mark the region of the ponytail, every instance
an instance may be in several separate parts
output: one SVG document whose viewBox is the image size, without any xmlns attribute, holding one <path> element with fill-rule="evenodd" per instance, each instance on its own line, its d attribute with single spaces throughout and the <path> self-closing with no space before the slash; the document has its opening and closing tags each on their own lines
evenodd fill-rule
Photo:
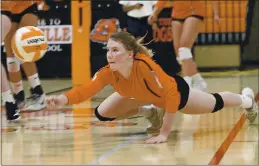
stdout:
<svg viewBox="0 0 259 166">
<path fill-rule="evenodd" d="M 144 46 L 142 44 L 138 43 L 137 46 L 138 44 L 138 49 L 139 53 L 143 54 L 150 57 L 153 57 L 153 53 L 152 50 L 148 49 Z"/>
<path fill-rule="evenodd" d="M 148 49 L 148 48 L 143 45 L 145 44 L 141 44 L 141 43 L 147 34 L 145 36 L 136 41 L 138 49 L 138 52 L 147 56 L 152 57 L 153 57 L 153 53 L 151 49 Z M 144 45 L 146 45 L 152 42 L 154 40 L 152 40 L 148 43 Z"/>
</svg>

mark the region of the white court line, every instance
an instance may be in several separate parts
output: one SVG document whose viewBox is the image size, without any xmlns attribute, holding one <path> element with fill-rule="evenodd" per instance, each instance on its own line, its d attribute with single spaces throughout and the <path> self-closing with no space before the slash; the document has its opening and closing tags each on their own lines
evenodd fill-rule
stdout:
<svg viewBox="0 0 259 166">
<path fill-rule="evenodd" d="M 89 163 L 88 165 L 98 165 L 99 163 L 100 162 L 110 156 L 114 153 L 122 149 L 127 147 L 128 146 L 132 143 L 134 142 L 142 136 L 138 135 L 139 136 L 134 135 L 136 136 L 132 136 L 127 140 L 122 142 L 118 145 L 116 146 L 104 153 L 96 159 Z"/>
</svg>

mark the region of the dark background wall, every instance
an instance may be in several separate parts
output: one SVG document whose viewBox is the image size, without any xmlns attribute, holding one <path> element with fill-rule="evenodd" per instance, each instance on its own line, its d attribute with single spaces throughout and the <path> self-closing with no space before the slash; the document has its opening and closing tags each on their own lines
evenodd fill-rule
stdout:
<svg viewBox="0 0 259 166">
<path fill-rule="evenodd" d="M 51 0 L 47 0 L 47 1 L 51 7 L 48 11 L 40 11 L 38 26 L 43 29 L 49 40 L 49 46 L 48 51 L 44 57 L 40 60 L 37 63 L 40 76 L 44 78 L 71 78 L 71 46 L 73 38 L 72 34 L 71 15 L 71 0 L 66 0 L 56 3 Z M 246 32 L 208 33 L 202 32 L 198 37 L 195 45 L 211 45 L 240 44 L 243 49 L 242 61 L 249 63 L 258 63 L 258 41 L 259 37 L 258 30 L 258 18 L 259 14 L 258 5 L 259 3 L 255 0 L 249 0 L 248 8 L 248 12 L 246 24 Z M 105 41 L 101 41 L 94 36 L 94 29 L 98 24 L 106 22 L 110 27 L 108 29 L 109 33 L 127 28 L 126 15 L 122 10 L 122 6 L 118 4 L 118 0 L 101 1 L 92 1 L 92 20 L 91 29 L 92 33 L 89 37 L 90 41 L 91 55 L 91 75 L 107 64 L 106 57 L 106 53 L 104 47 L 106 43 Z M 173 75 L 180 72 L 180 67 L 176 60 L 171 35 L 171 17 L 170 19 L 171 9 L 164 9 L 159 17 L 159 29 L 155 31 L 150 28 L 149 27 L 145 42 L 146 43 L 154 39 L 151 43 L 147 45 L 155 53 L 153 59 L 159 64 L 160 64 L 164 71 L 170 75 Z M 5 64 L 6 58 L 4 52 L 3 45 L 1 51 L 2 62 Z M 204 29 L 210 27 L 205 20 Z M 115 23 L 110 20 L 116 20 Z"/>
</svg>

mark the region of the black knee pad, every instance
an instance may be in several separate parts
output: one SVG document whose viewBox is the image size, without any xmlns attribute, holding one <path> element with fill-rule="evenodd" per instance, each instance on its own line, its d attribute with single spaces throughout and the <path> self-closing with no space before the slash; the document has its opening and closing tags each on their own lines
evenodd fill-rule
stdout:
<svg viewBox="0 0 259 166">
<path fill-rule="evenodd" d="M 98 109 L 99 106 L 98 105 L 95 109 L 95 116 L 101 121 L 112 121 L 116 119 L 117 118 L 110 118 L 104 117 L 99 114 Z"/>
<path fill-rule="evenodd" d="M 213 94 L 212 94 L 215 98 L 216 99 L 216 103 L 214 108 L 212 112 L 212 113 L 216 112 L 220 110 L 224 107 L 224 102 L 221 96 L 217 93 Z"/>
</svg>

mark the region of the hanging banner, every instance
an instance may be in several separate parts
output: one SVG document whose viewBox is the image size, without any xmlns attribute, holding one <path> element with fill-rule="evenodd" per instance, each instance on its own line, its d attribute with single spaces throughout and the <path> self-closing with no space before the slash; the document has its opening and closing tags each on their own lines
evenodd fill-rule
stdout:
<svg viewBox="0 0 259 166">
<path fill-rule="evenodd" d="M 42 59 L 37 62 L 38 70 L 41 77 L 59 77 L 59 78 L 63 77 L 70 78 L 71 76 L 71 46 L 73 37 L 72 36 L 71 14 L 70 1 L 63 1 L 67 3 L 64 3 L 54 6 L 48 11 L 39 11 L 39 18 L 37 27 L 41 29 L 44 33 L 47 38 L 48 42 L 48 51 Z"/>
<path fill-rule="evenodd" d="M 52 44 L 71 44 L 72 42 L 72 25 L 52 25 L 48 26 L 38 26 L 44 33 L 44 34 L 46 37 L 49 45 Z"/>
</svg>

